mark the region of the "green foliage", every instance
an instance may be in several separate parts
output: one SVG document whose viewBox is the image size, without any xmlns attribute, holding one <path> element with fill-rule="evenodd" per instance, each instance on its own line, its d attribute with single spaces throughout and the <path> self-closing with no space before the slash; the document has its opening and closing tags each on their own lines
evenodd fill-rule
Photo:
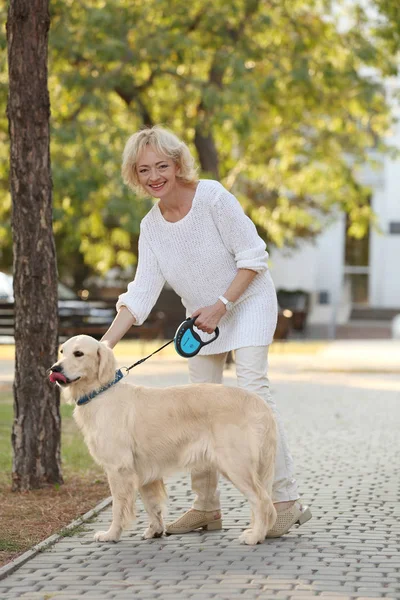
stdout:
<svg viewBox="0 0 400 600">
<path fill-rule="evenodd" d="M 367 74 L 365 67 L 373 68 L 375 74 L 390 74 L 394 68 L 384 44 L 395 44 L 395 2 L 375 0 L 387 26 L 373 27 L 358 3 L 350 3 L 350 26 L 346 30 L 337 23 L 337 2 L 317 0 L 266 1 L 252 0 L 168 0 L 81 0 L 53 0 L 49 55 L 49 82 L 52 110 L 52 161 L 54 188 L 54 225 L 60 274 L 73 276 L 78 286 L 89 272 L 103 274 L 114 265 L 125 267 L 135 263 L 139 222 L 151 205 L 151 201 L 140 199 L 123 186 L 120 175 L 121 153 L 129 135 L 144 124 L 163 123 L 183 137 L 196 155 L 195 130 L 211 135 L 217 148 L 221 181 L 236 193 L 268 242 L 278 245 L 295 244 L 299 237 L 314 237 L 328 221 L 333 209 L 346 210 L 353 224 L 350 229 L 353 235 L 362 236 L 373 216 L 368 206 L 369 190 L 361 187 L 356 176 L 360 167 L 368 161 L 370 149 L 385 151 L 381 140 L 390 124 L 384 91 L 378 77 Z M 0 116 L 0 166 L 0 260 L 4 265 L 10 262 L 9 199 L 7 179 L 6 121 Z M 0 79 L 0 104 L 5 107 L 7 81 L 4 72 Z"/>
<path fill-rule="evenodd" d="M 381 39 L 382 44 L 380 48 L 383 53 L 394 59 L 398 59 L 398 55 L 400 50 L 400 12 L 399 3 L 395 0 L 374 0 L 373 5 L 377 12 L 377 18 L 370 27 L 373 36 L 377 39 Z M 396 74 L 398 70 L 398 60 L 393 60 L 392 74 Z"/>
</svg>

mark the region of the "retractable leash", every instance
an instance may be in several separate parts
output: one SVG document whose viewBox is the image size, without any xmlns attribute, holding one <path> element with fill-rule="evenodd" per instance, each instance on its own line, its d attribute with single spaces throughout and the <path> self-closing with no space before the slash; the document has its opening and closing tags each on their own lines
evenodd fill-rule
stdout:
<svg viewBox="0 0 400 600">
<path fill-rule="evenodd" d="M 155 354 L 163 349 L 170 344 L 174 342 L 175 349 L 178 354 L 184 358 L 190 358 L 198 354 L 201 348 L 211 343 L 217 339 L 219 335 L 219 331 L 218 326 L 214 332 L 214 337 L 207 341 L 203 341 L 194 329 L 196 318 L 187 318 L 178 328 L 173 339 L 168 342 L 148 356 L 138 361 L 129 367 L 122 367 L 127 371 L 127 375 L 131 369 L 142 363 Z"/>
<path fill-rule="evenodd" d="M 106 385 L 79 398 L 76 403 L 79 406 L 84 405 L 103 392 L 120 381 L 124 377 L 128 375 L 130 370 L 136 366 L 142 363 L 155 354 L 173 342 L 175 343 L 175 348 L 178 354 L 186 359 L 194 356 L 199 352 L 201 348 L 209 344 L 217 339 L 219 335 L 219 329 L 215 328 L 214 337 L 207 341 L 203 341 L 193 329 L 195 325 L 196 318 L 188 318 L 179 326 L 173 339 L 168 342 L 151 354 L 135 363 L 129 367 L 123 367 L 116 371 L 114 379 Z"/>
<path fill-rule="evenodd" d="M 178 328 L 174 340 L 176 352 L 184 358 L 189 358 L 195 356 L 199 352 L 201 348 L 211 343 L 217 339 L 219 335 L 219 330 L 217 326 L 214 332 L 214 337 L 207 341 L 203 341 L 193 329 L 196 318 L 187 318 Z"/>
</svg>

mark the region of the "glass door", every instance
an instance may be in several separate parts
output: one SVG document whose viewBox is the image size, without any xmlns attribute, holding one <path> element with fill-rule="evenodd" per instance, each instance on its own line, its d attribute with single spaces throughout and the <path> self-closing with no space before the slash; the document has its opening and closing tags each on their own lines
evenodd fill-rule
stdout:
<svg viewBox="0 0 400 600">
<path fill-rule="evenodd" d="M 346 230 L 344 278 L 346 284 L 350 286 L 351 300 L 354 306 L 364 307 L 369 305 L 369 279 L 370 275 L 369 256 L 369 248 L 370 228 L 363 238 L 356 238 L 348 236 L 349 221 L 347 216 Z"/>
</svg>

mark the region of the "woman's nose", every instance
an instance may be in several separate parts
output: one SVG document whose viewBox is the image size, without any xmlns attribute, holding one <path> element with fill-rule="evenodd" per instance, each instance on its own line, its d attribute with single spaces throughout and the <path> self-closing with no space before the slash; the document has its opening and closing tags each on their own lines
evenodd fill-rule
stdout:
<svg viewBox="0 0 400 600">
<path fill-rule="evenodd" d="M 158 170 L 156 167 L 152 167 L 151 169 L 150 167 L 150 179 L 151 181 L 155 181 L 158 180 L 159 176 Z"/>
</svg>

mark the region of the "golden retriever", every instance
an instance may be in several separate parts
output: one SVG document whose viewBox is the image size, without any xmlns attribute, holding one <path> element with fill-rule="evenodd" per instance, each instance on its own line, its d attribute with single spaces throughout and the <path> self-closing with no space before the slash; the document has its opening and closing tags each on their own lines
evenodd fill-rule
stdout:
<svg viewBox="0 0 400 600">
<path fill-rule="evenodd" d="M 232 483 L 249 501 L 252 512 L 251 528 L 241 533 L 240 542 L 247 544 L 256 544 L 263 541 L 277 518 L 271 498 L 276 446 L 276 426 L 271 409 L 255 394 L 239 388 L 213 384 L 202 384 L 179 386 L 161 389 L 133 385 L 124 378 L 82 405 L 76 404 L 74 416 L 92 456 L 106 471 L 113 499 L 112 522 L 108 531 L 95 533 L 95 540 L 103 542 L 118 541 L 122 531 L 134 519 L 136 493 L 140 492 L 150 523 L 143 535 L 144 539 L 158 537 L 164 533 L 163 512 L 167 495 L 162 478 L 178 470 L 190 470 L 195 467 L 215 468 Z M 107 385 L 115 378 L 116 364 L 113 352 L 107 345 L 85 335 L 79 335 L 66 341 L 61 348 L 62 358 L 50 368 L 50 379 L 62 387 L 63 394 L 70 403 L 77 403 L 80 398 Z"/>
</svg>

